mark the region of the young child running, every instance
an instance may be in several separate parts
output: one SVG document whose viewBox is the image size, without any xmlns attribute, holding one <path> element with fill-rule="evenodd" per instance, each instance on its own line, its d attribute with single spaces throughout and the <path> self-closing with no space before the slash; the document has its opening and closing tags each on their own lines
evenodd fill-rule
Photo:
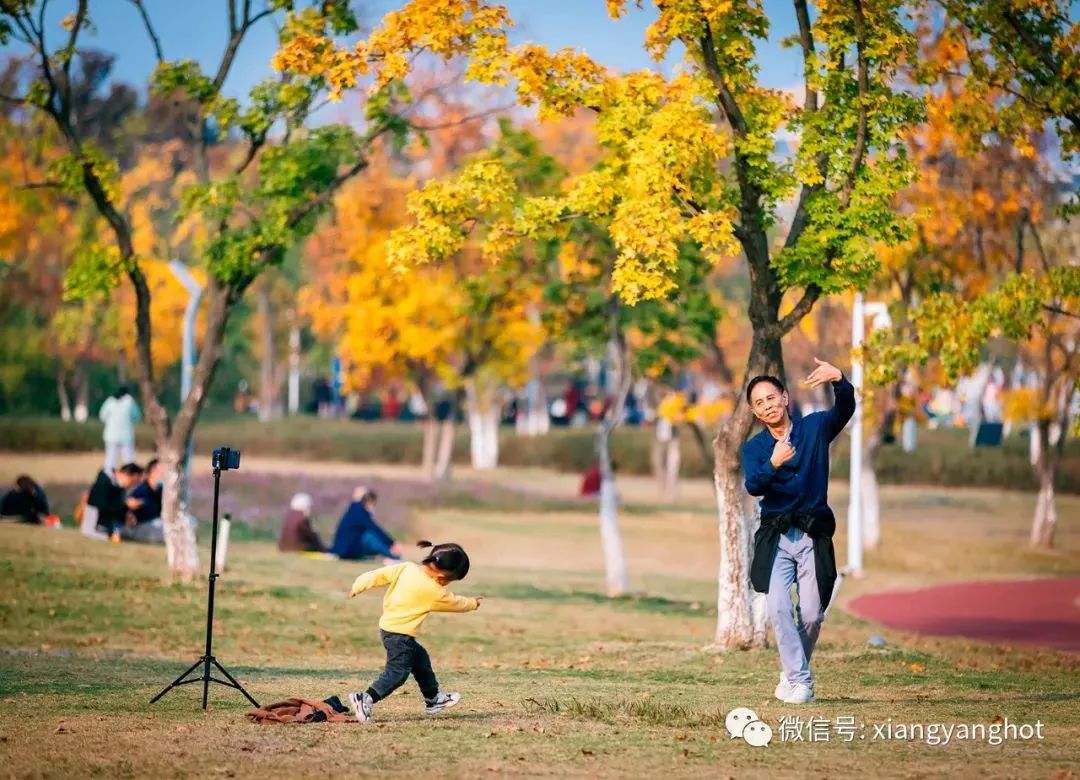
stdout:
<svg viewBox="0 0 1080 780">
<path fill-rule="evenodd" d="M 423 622 L 430 612 L 467 612 L 479 609 L 480 598 L 456 596 L 444 587 L 450 582 L 464 579 L 469 570 L 469 557 L 459 545 L 451 543 L 433 545 L 427 541 L 420 541 L 418 547 L 432 549 L 421 563 L 405 562 L 370 571 L 356 578 L 350 593 L 350 598 L 373 588 L 386 586 L 382 616 L 379 622 L 381 639 L 388 655 L 383 673 L 365 691 L 349 693 L 348 699 L 355 709 L 356 719 L 362 723 L 371 719 L 373 706 L 403 684 L 411 673 L 418 684 L 426 704 L 426 713 L 435 714 L 456 705 L 460 700 L 460 694 L 455 692 L 440 692 L 427 650 L 417 642 L 416 637 Z"/>
</svg>

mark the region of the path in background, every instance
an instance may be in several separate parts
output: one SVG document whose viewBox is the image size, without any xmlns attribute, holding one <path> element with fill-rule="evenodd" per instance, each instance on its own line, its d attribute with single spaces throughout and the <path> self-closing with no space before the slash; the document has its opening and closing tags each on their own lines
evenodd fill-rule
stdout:
<svg viewBox="0 0 1080 780">
<path fill-rule="evenodd" d="M 867 594 L 851 599 L 846 608 L 852 613 L 894 629 L 936 636 L 956 636 L 1001 643 L 1033 645 L 1080 652 L 1080 577 L 1003 582 L 978 582 L 944 585 L 917 590 Z"/>
</svg>

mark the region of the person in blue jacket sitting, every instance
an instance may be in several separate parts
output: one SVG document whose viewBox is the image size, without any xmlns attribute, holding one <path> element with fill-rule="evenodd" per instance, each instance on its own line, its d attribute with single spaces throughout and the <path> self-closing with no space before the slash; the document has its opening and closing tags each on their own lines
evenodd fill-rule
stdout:
<svg viewBox="0 0 1080 780">
<path fill-rule="evenodd" d="M 378 525 L 373 516 L 377 496 L 375 492 L 365 487 L 359 487 L 354 490 L 353 499 L 337 526 L 330 552 L 341 559 L 352 560 L 370 557 L 381 557 L 393 560 L 401 560 L 402 548 L 389 534 Z"/>
</svg>

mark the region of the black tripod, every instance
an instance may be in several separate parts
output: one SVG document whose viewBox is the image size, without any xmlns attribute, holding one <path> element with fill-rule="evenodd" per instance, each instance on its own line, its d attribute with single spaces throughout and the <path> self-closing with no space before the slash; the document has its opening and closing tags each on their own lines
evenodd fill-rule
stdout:
<svg viewBox="0 0 1080 780">
<path fill-rule="evenodd" d="M 154 703 L 174 687 L 191 683 L 203 682 L 203 692 L 202 709 L 207 710 L 209 685 L 212 682 L 238 689 L 254 707 L 260 706 L 234 677 L 216 660 L 212 653 L 212 643 L 215 583 L 218 576 L 216 572 L 216 550 L 218 530 L 218 505 L 221 471 L 239 467 L 239 451 L 222 448 L 213 452 L 213 474 L 214 478 L 213 513 L 207 619 L 205 653 L 188 669 L 153 698 L 150 703 Z M 227 680 L 222 680 L 211 676 L 211 666 L 215 667 Z M 189 679 L 184 679 L 201 666 L 203 667 L 202 676 Z"/>
</svg>

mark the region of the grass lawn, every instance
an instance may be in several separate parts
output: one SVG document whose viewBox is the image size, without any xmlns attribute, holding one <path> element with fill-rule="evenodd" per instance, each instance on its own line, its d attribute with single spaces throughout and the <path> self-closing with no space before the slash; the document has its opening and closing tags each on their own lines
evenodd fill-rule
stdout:
<svg viewBox="0 0 1080 780">
<path fill-rule="evenodd" d="M 622 522 L 636 596 L 612 602 L 602 596 L 602 565 L 594 508 L 573 501 L 569 477 L 506 469 L 473 484 L 489 488 L 409 497 L 413 472 L 400 469 L 252 460 L 244 466 L 283 496 L 300 482 L 315 490 L 377 477 L 403 508 L 397 526 L 408 537 L 459 541 L 471 554 L 474 570 L 455 590 L 489 597 L 477 614 L 431 616 L 422 637 L 445 688 L 462 692 L 463 704 L 436 719 L 426 718 L 413 682 L 376 707 L 376 723 L 256 726 L 243 719 L 248 707 L 237 691 L 214 685 L 209 714 L 199 710 L 200 686 L 185 686 L 151 706 L 148 700 L 202 653 L 206 581 L 191 587 L 167 585 L 161 548 L 97 543 L 72 532 L 0 525 L 0 755 L 2 776 L 164 776 L 265 777 L 375 774 L 469 777 L 503 774 L 552 776 L 787 777 L 885 776 L 1074 777 L 1080 754 L 1080 654 L 912 636 L 880 629 L 837 609 L 830 612 L 815 659 L 818 703 L 797 709 L 772 699 L 778 667 L 775 651 L 720 655 L 706 650 L 715 625 L 716 530 L 707 481 L 688 483 L 678 503 L 660 505 L 648 479 L 624 478 Z M 219 581 L 215 654 L 262 703 L 292 695 L 320 698 L 367 686 L 384 661 L 377 634 L 378 594 L 347 601 L 347 587 L 364 566 L 282 555 L 257 535 L 231 545 L 228 569 Z M 1058 551 L 1038 554 L 1024 548 L 1034 496 L 1001 491 L 885 487 L 883 493 L 884 547 L 866 557 L 868 577 L 845 585 L 842 602 L 861 592 L 965 580 L 1080 574 L 1080 496 L 1061 496 Z M 989 723 L 1044 723 L 1044 739 L 990 745 L 981 740 L 930 746 L 925 741 L 875 738 L 874 724 Z M 780 740 L 778 718 L 794 714 L 866 725 L 849 743 L 833 730 L 828 741 Z M 758 749 L 728 737 L 722 722 L 727 711 L 749 706 L 776 731 L 771 746 Z M 42 456 L 35 470 L 61 482 L 75 462 Z M 256 504 L 266 495 L 238 482 L 228 501 Z M 884 649 L 866 645 L 872 633 L 887 637 Z M 0 478 L 7 480 L 13 464 L 0 456 Z M 846 495 L 835 485 L 833 505 L 846 506 Z"/>
</svg>

